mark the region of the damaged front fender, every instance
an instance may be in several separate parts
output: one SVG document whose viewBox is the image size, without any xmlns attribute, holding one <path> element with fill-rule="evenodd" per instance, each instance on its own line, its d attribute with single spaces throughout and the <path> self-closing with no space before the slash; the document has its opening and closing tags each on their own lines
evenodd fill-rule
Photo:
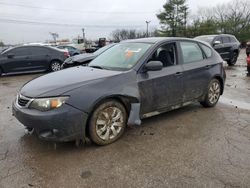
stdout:
<svg viewBox="0 0 250 188">
<path fill-rule="evenodd" d="M 132 103 L 131 106 L 130 112 L 128 120 L 128 123 L 126 123 L 130 126 L 139 125 L 141 125 L 140 112 L 140 103 Z"/>
</svg>

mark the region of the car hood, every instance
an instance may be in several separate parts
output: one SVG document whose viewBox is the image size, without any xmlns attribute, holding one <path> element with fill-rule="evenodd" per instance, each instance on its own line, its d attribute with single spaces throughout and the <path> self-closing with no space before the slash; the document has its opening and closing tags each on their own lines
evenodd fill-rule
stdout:
<svg viewBox="0 0 250 188">
<path fill-rule="evenodd" d="M 81 62 L 79 63 L 91 60 L 95 58 L 96 56 L 96 55 L 89 53 L 84 53 L 86 54 L 82 54 L 70 57 L 71 58 L 66 59 L 64 63 L 70 64 L 74 62 Z"/>
<path fill-rule="evenodd" d="M 52 73 L 39 77 L 25 84 L 21 90 L 20 91 L 21 94 L 27 97 L 34 98 L 40 97 L 44 97 L 59 96 L 67 92 L 80 87 L 84 85 L 99 81 L 100 79 L 102 80 L 106 78 L 114 76 L 122 73 L 123 72 L 116 71 L 104 70 L 88 67 L 78 66 L 80 67 L 75 67 Z"/>
</svg>

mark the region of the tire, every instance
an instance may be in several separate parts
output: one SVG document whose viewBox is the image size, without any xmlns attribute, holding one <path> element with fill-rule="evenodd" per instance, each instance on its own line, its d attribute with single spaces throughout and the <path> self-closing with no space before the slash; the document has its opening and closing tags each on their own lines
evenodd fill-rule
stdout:
<svg viewBox="0 0 250 188">
<path fill-rule="evenodd" d="M 205 100 L 199 103 L 205 107 L 214 107 L 217 103 L 220 97 L 222 88 L 221 89 L 221 85 L 218 79 L 212 79 L 209 84 L 207 90 L 206 97 L 205 95 Z"/>
<path fill-rule="evenodd" d="M 1 67 L 0 69 L 0 76 L 2 76 L 2 72 L 3 74 Z"/>
<path fill-rule="evenodd" d="M 247 69 L 249 75 L 250 73 L 250 67 L 248 65 Z"/>
<path fill-rule="evenodd" d="M 127 122 L 127 114 L 126 110 L 122 104 L 115 100 L 109 100 L 105 102 L 104 102 L 97 107 L 92 114 L 89 122 L 89 126 L 88 128 L 91 141 L 96 144 L 102 146 L 110 144 L 114 142 L 120 138 L 123 134 L 125 130 Z"/>
<path fill-rule="evenodd" d="M 61 64 L 61 62 L 56 60 L 53 60 L 50 65 L 50 71 L 54 72 L 58 71 L 62 69 Z"/>
<path fill-rule="evenodd" d="M 234 51 L 230 60 L 227 61 L 228 65 L 230 66 L 234 66 L 236 64 L 238 57 L 238 53 L 235 51 Z"/>
</svg>

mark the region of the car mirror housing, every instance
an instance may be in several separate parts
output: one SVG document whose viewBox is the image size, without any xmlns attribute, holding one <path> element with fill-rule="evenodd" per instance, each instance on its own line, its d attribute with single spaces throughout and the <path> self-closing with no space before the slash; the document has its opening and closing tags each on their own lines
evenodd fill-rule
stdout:
<svg viewBox="0 0 250 188">
<path fill-rule="evenodd" d="M 157 71 L 162 70 L 163 66 L 163 63 L 160 61 L 151 61 L 149 62 L 145 65 L 146 72 L 147 71 Z"/>
<path fill-rule="evenodd" d="M 220 41 L 216 41 L 212 44 L 215 46 L 221 44 L 221 42 Z"/>
</svg>

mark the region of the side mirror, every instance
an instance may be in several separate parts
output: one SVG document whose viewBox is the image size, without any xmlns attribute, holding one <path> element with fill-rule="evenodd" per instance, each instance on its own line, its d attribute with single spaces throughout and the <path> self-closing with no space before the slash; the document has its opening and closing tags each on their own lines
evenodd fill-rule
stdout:
<svg viewBox="0 0 250 188">
<path fill-rule="evenodd" d="M 145 69 L 148 71 L 157 71 L 162 70 L 163 66 L 163 63 L 160 61 L 151 61 L 149 62 L 145 65 Z"/>
<path fill-rule="evenodd" d="M 221 44 L 221 41 L 216 41 L 212 44 L 215 46 Z"/>
<path fill-rule="evenodd" d="M 14 54 L 10 54 L 12 53 L 8 54 L 7 53 L 7 58 L 13 58 L 14 56 Z"/>
</svg>

